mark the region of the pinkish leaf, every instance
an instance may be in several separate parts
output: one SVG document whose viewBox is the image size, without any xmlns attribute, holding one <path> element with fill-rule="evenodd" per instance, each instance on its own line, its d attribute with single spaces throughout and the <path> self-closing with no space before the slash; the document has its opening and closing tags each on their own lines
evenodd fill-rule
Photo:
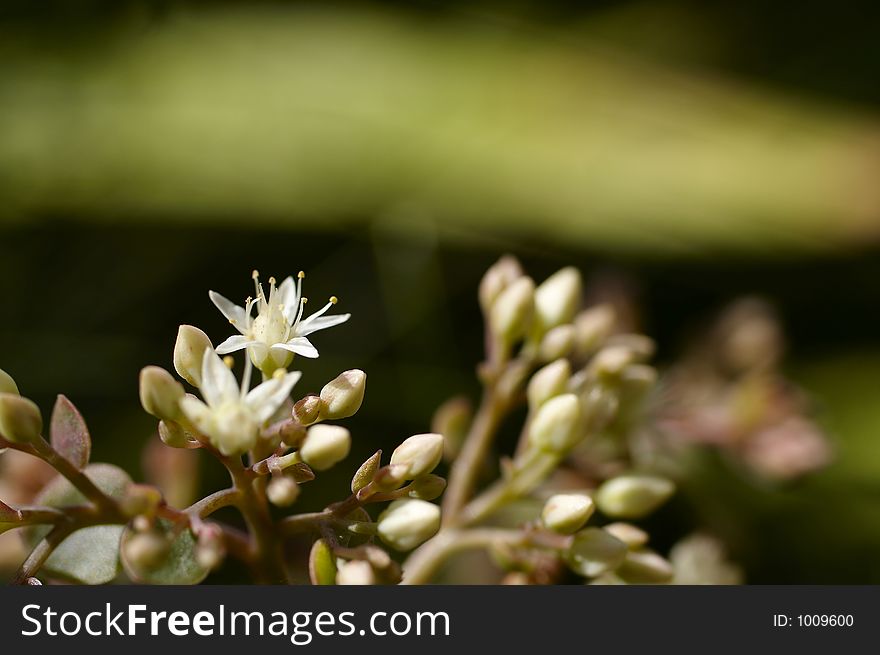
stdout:
<svg viewBox="0 0 880 655">
<path fill-rule="evenodd" d="M 55 404 L 51 418 L 50 433 L 51 443 L 55 450 L 79 469 L 84 468 L 88 463 L 91 451 L 91 441 L 88 429 L 81 415 L 74 405 L 63 395 L 59 395 Z"/>
</svg>

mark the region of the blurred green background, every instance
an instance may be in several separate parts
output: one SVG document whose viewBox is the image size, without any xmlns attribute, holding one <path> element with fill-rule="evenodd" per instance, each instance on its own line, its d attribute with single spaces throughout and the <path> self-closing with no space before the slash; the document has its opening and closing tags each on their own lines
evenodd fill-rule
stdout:
<svg viewBox="0 0 880 655">
<path fill-rule="evenodd" d="M 169 366 L 177 324 L 192 322 L 220 342 L 229 328 L 207 299 L 209 287 L 238 300 L 249 293 L 251 268 L 279 278 L 304 268 L 309 297 L 339 296 L 350 323 L 314 337 L 322 358 L 303 363 L 302 392 L 316 390 L 343 368 L 363 368 L 370 376 L 366 404 L 352 424 L 356 447 L 346 466 L 334 472 L 340 486 L 370 450 L 427 429 L 433 409 L 453 393 L 477 393 L 472 369 L 480 357 L 481 325 L 474 290 L 483 270 L 504 252 L 515 252 L 538 280 L 567 263 L 632 290 L 646 331 L 659 341 L 659 363 L 672 362 L 692 333 L 727 302 L 745 293 L 759 293 L 777 304 L 790 337 L 787 373 L 811 393 L 836 447 L 836 461 L 823 473 L 786 485 L 756 487 L 721 465 L 665 516 L 671 533 L 701 521 L 726 538 L 752 583 L 880 583 L 880 337 L 880 183 L 880 41 L 875 37 L 880 8 L 873 2 L 723 3 L 663 0 L 624 2 L 130 2 L 5 0 L 0 11 L 0 290 L 3 300 L 0 363 L 47 410 L 59 390 L 80 406 L 92 427 L 96 459 L 120 461 L 137 472 L 141 446 L 155 427 L 137 403 L 137 371 L 148 362 Z M 219 471 L 207 470 L 208 482 L 223 480 Z"/>
</svg>

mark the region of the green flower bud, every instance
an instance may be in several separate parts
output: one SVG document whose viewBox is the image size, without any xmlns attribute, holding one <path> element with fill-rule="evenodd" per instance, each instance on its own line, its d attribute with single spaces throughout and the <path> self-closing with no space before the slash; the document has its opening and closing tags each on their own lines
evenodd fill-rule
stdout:
<svg viewBox="0 0 880 655">
<path fill-rule="evenodd" d="M 156 366 L 147 366 L 140 372 L 140 398 L 143 408 L 149 413 L 161 419 L 175 420 L 181 415 L 180 402 L 186 395 L 182 385 L 178 382 L 165 370 Z"/>
<path fill-rule="evenodd" d="M 336 585 L 373 585 L 377 584 L 377 579 L 374 571 L 369 562 L 362 560 L 357 560 L 344 563 L 338 570 L 336 576 Z"/>
<path fill-rule="evenodd" d="M 213 346 L 207 335 L 200 329 L 190 325 L 180 325 L 174 348 L 173 357 L 174 368 L 180 376 L 195 387 L 201 387 L 202 365 L 205 351 L 209 349 L 213 350 Z"/>
<path fill-rule="evenodd" d="M 605 515 L 617 518 L 634 519 L 641 518 L 651 513 L 672 496 L 676 487 L 672 482 L 664 478 L 645 475 L 625 475 L 605 481 L 597 491 L 595 497 L 598 507 Z"/>
<path fill-rule="evenodd" d="M 431 472 L 439 463 L 443 454 L 443 436 L 439 434 L 428 433 L 413 436 L 408 438 L 396 448 L 392 454 L 390 462 L 393 465 L 402 465 L 407 467 L 406 479 L 414 479 Z"/>
<path fill-rule="evenodd" d="M 546 330 L 562 324 L 571 322 L 574 317 L 581 300 L 582 286 L 581 276 L 578 270 L 572 267 L 566 267 L 556 272 L 541 284 L 535 291 L 535 308 L 537 317 L 542 328 Z"/>
<path fill-rule="evenodd" d="M 660 584 L 669 582 L 673 578 L 674 572 L 672 565 L 665 559 L 655 552 L 648 549 L 639 549 L 628 553 L 625 559 L 616 572 L 619 577 L 630 584 Z"/>
<path fill-rule="evenodd" d="M 354 369 L 344 372 L 323 387 L 320 394 L 322 405 L 320 409 L 320 418 L 334 420 L 349 417 L 355 414 L 362 404 L 365 392 L 366 375 L 362 370 Z"/>
<path fill-rule="evenodd" d="M 133 571 L 148 571 L 161 565 L 170 551 L 170 543 L 162 536 L 153 532 L 144 532 L 131 535 L 122 541 L 122 552 L 125 561 Z"/>
<path fill-rule="evenodd" d="M 616 320 L 616 315 L 613 307 L 608 304 L 595 306 L 583 311 L 577 315 L 574 322 L 575 330 L 575 347 L 578 354 L 582 355 L 589 355 L 595 352 L 612 333 Z"/>
<path fill-rule="evenodd" d="M 541 405 L 530 425 L 528 435 L 530 444 L 544 451 L 560 454 L 564 454 L 580 440 L 579 424 L 581 413 L 580 402 L 575 394 L 563 394 L 549 399 Z"/>
<path fill-rule="evenodd" d="M 307 426 L 312 424 L 319 420 L 323 403 L 319 396 L 311 394 L 296 402 L 293 408 L 292 415 L 301 425 Z"/>
<path fill-rule="evenodd" d="M 614 569 L 623 563 L 628 550 L 626 544 L 616 538 L 600 528 L 588 528 L 576 534 L 570 550 L 565 554 L 566 561 L 570 568 L 580 575 L 592 578 Z"/>
<path fill-rule="evenodd" d="M 557 494 L 548 499 L 544 506 L 542 513 L 542 522 L 548 529 L 561 534 L 573 534 L 583 527 L 596 508 L 590 496 L 579 494 Z"/>
<path fill-rule="evenodd" d="M 448 460 L 453 459 L 458 453 L 466 437 L 468 429 L 472 421 L 473 414 L 470 402 L 464 397 L 455 397 L 443 403 L 436 411 L 431 421 L 431 431 L 443 435 L 444 439 L 444 457 Z"/>
<path fill-rule="evenodd" d="M 0 393 L 0 435 L 7 440 L 16 443 L 29 443 L 39 439 L 42 429 L 42 420 L 39 408 L 34 402 L 15 393 L 5 393 Z"/>
<path fill-rule="evenodd" d="M 417 479 L 412 483 L 412 487 L 409 492 L 410 497 L 428 501 L 436 499 L 442 494 L 448 484 L 445 479 L 437 475 L 429 474 Z"/>
<path fill-rule="evenodd" d="M 493 304 L 502 292 L 524 274 L 518 261 L 510 255 L 505 255 L 491 267 L 487 271 L 480 282 L 478 295 L 480 304 L 485 314 L 488 314 Z"/>
<path fill-rule="evenodd" d="M 399 488 L 407 478 L 408 466 L 399 464 L 395 464 L 382 467 L 377 471 L 373 481 L 374 488 L 381 491 L 391 491 Z"/>
<path fill-rule="evenodd" d="M 541 341 L 539 349 L 539 359 L 544 362 L 552 361 L 559 358 L 568 356 L 573 349 L 575 341 L 575 329 L 573 325 L 569 324 L 563 324 L 550 329 L 544 336 Z"/>
<path fill-rule="evenodd" d="M 531 378 L 527 387 L 527 397 L 530 410 L 534 412 L 548 400 L 565 392 L 571 376 L 571 367 L 567 359 L 559 359 L 538 370 Z"/>
<path fill-rule="evenodd" d="M 269 500 L 273 505 L 280 507 L 286 507 L 292 505 L 298 497 L 300 492 L 300 487 L 292 477 L 288 476 L 279 476 L 271 478 L 266 488 L 266 493 Z"/>
<path fill-rule="evenodd" d="M 158 430 L 160 438 L 166 445 L 176 448 L 182 448 L 186 447 L 190 440 L 189 436 L 183 427 L 179 424 L 173 421 L 167 420 L 160 421 Z"/>
<path fill-rule="evenodd" d="M 649 535 L 638 527 L 628 523 L 620 522 L 616 522 L 611 524 L 605 525 L 603 529 L 625 543 L 631 549 L 642 547 L 648 542 Z"/>
<path fill-rule="evenodd" d="M 534 299 L 535 291 L 534 282 L 529 277 L 521 277 L 515 281 L 503 291 L 493 303 L 489 317 L 489 324 L 494 335 L 506 343 L 512 343 L 525 334 L 530 325 L 534 309 Z"/>
<path fill-rule="evenodd" d="M 0 369 L 0 393 L 7 393 L 16 395 L 20 395 L 17 385 L 12 377 L 2 369 Z"/>
<path fill-rule="evenodd" d="M 373 481 L 380 466 L 381 457 L 382 451 L 380 450 L 375 453 L 363 463 L 353 477 L 350 486 L 352 493 L 357 493 L 360 489 L 365 487 Z"/>
<path fill-rule="evenodd" d="M 309 428 L 304 441 L 299 451 L 300 457 L 312 468 L 319 471 L 327 470 L 347 456 L 351 445 L 350 433 L 346 428 L 339 426 L 318 424 Z"/>
<path fill-rule="evenodd" d="M 431 537 L 440 529 L 440 510 L 438 506 L 422 500 L 414 499 L 402 499 L 393 502 L 379 517 L 377 531 L 382 541 L 391 547 L 399 551 L 407 551 L 416 547 Z"/>
</svg>

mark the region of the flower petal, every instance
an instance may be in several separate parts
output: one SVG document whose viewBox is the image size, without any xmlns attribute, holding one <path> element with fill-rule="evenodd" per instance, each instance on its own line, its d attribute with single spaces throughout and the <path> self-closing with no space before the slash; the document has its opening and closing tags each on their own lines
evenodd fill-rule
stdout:
<svg viewBox="0 0 880 655">
<path fill-rule="evenodd" d="M 242 335 L 234 335 L 225 340 L 224 342 L 217 346 L 216 350 L 217 354 L 222 355 L 228 354 L 242 349 L 247 347 L 249 340 L 248 338 Z"/>
<path fill-rule="evenodd" d="M 189 394 L 180 400 L 180 408 L 187 417 L 201 432 L 205 433 L 209 430 L 211 414 L 211 409 L 200 400 Z"/>
<path fill-rule="evenodd" d="M 295 337 L 284 343 L 273 344 L 272 348 L 281 348 L 308 358 L 317 358 L 319 355 L 318 351 L 310 341 L 304 337 Z"/>
<path fill-rule="evenodd" d="M 297 335 L 302 336 L 306 336 L 314 332 L 338 325 L 347 321 L 352 314 L 347 314 L 338 315 L 310 317 L 300 322 L 296 331 Z"/>
<path fill-rule="evenodd" d="M 299 298 L 297 292 L 297 286 L 292 276 L 287 276 L 277 288 L 279 302 L 284 306 L 283 313 L 289 325 L 294 322 L 299 306 Z"/>
<path fill-rule="evenodd" d="M 237 305 L 217 292 L 209 291 L 209 297 L 213 303 L 230 322 L 238 330 L 243 333 L 247 328 L 247 317 L 245 309 Z"/>
<path fill-rule="evenodd" d="M 209 349 L 205 351 L 202 369 L 202 383 L 200 389 L 205 400 L 209 406 L 214 407 L 225 401 L 235 399 L 240 395 L 240 391 L 234 375 L 231 370 L 227 367 L 216 353 Z"/>
<path fill-rule="evenodd" d="M 279 378 L 273 378 L 259 385 L 249 392 L 245 398 L 245 402 L 254 412 L 261 423 L 267 421 L 279 408 L 290 395 L 292 389 L 301 376 L 301 371 L 292 371 Z"/>
</svg>

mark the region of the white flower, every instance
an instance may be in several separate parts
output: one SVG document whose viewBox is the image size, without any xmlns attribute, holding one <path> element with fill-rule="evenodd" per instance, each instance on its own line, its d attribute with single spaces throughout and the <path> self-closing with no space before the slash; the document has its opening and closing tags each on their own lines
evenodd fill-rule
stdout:
<svg viewBox="0 0 880 655">
<path fill-rule="evenodd" d="M 335 296 L 321 309 L 303 320 L 303 312 L 307 299 L 302 296 L 302 279 L 306 276 L 301 270 L 296 283 L 290 275 L 277 288 L 273 277 L 269 279 L 270 288 L 268 299 L 259 280 L 258 271 L 253 272 L 256 298 L 246 298 L 245 307 L 238 306 L 217 292 L 210 291 L 209 296 L 214 304 L 240 333 L 229 338 L 217 347 L 217 353 L 223 355 L 247 348 L 256 366 L 266 373 L 289 365 L 294 353 L 310 358 L 318 357 L 318 351 L 306 337 L 314 332 L 341 324 L 349 319 L 350 314 L 323 316 L 337 301 Z M 252 310 L 256 305 L 257 315 L 253 316 Z"/>
<path fill-rule="evenodd" d="M 181 409 L 199 430 L 209 437 L 211 443 L 225 455 L 240 454 L 252 448 L 255 444 L 260 430 L 289 396 L 294 385 L 302 375 L 298 371 L 286 373 L 281 368 L 268 380 L 249 391 L 249 366 L 246 370 L 245 379 L 240 387 L 234 375 L 217 354 L 210 349 L 205 351 L 202 367 L 201 390 L 205 403 L 189 394 L 180 401 Z"/>
</svg>

